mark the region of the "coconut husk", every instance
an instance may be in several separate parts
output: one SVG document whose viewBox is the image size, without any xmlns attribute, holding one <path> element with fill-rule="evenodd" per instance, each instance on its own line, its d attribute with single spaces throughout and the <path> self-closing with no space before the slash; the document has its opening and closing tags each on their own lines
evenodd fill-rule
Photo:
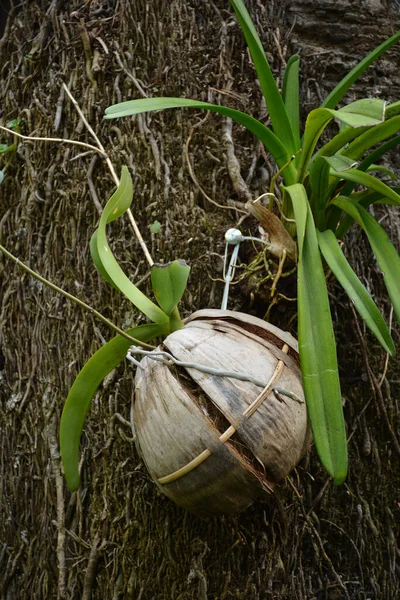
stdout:
<svg viewBox="0 0 400 600">
<path fill-rule="evenodd" d="M 143 360 L 136 379 L 135 423 L 139 448 L 150 473 L 164 493 L 180 505 L 199 514 L 236 512 L 243 509 L 291 471 L 303 455 L 310 443 L 310 435 L 298 361 L 297 344 L 291 335 L 254 317 L 230 311 L 206 310 L 194 314 L 186 322 L 185 327 L 167 337 L 163 345 L 176 359 L 231 372 L 246 372 L 264 385 L 227 376 L 212 375 L 192 367 L 172 371 L 169 367 L 150 358 Z M 275 394 L 274 388 L 278 386 L 286 395 Z"/>
<path fill-rule="evenodd" d="M 165 495 L 179 505 L 201 516 L 236 513 L 248 507 L 256 496 L 261 496 L 270 488 L 268 481 L 249 466 L 241 455 L 219 440 L 219 432 L 191 395 L 181 384 L 179 380 L 169 368 L 146 357 L 142 362 L 144 370 L 138 370 L 136 382 L 135 420 L 139 451 L 150 474 Z M 194 468 L 188 467 L 187 473 L 176 478 L 170 477 L 167 483 L 164 479 L 166 474 L 175 473 L 202 455 L 205 451 L 210 453 Z"/>
</svg>

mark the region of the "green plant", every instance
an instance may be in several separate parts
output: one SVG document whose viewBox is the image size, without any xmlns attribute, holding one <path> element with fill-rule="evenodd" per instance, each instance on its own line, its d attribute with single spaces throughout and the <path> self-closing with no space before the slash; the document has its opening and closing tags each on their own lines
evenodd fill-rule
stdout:
<svg viewBox="0 0 400 600">
<path fill-rule="evenodd" d="M 106 231 L 107 225 L 125 213 L 130 207 L 133 197 L 133 184 L 127 168 L 123 166 L 119 186 L 104 208 L 98 227 L 91 238 L 90 249 L 93 260 L 102 277 L 127 297 L 152 322 L 134 327 L 127 331 L 128 336 L 118 335 L 99 349 L 89 360 L 80 372 L 69 393 L 63 411 L 60 428 L 60 445 L 65 476 L 70 490 L 76 490 L 79 486 L 79 474 L 78 470 L 80 438 L 86 416 L 92 399 L 98 387 L 103 380 L 125 357 L 134 337 L 137 344 L 142 345 L 152 339 L 165 336 L 183 326 L 177 306 L 185 289 L 190 269 L 183 261 L 177 260 L 164 265 L 151 265 L 151 283 L 158 306 L 137 288 L 124 273 L 113 255 L 107 240 Z"/>
<path fill-rule="evenodd" d="M 6 158 L 4 166 L 0 169 L 0 185 L 5 177 L 5 174 L 10 164 L 14 157 L 17 150 L 17 137 L 19 130 L 19 119 L 15 119 L 8 122 L 5 128 L 14 133 L 14 140 L 12 145 L 4 144 L 0 144 L 0 155 L 5 156 Z"/>
<path fill-rule="evenodd" d="M 307 405 L 316 447 L 322 462 L 336 484 L 343 483 L 347 472 L 347 447 L 335 343 L 322 257 L 350 297 L 361 316 L 387 352 L 393 356 L 395 350 L 391 335 L 376 305 L 348 263 L 338 242 L 355 221 L 365 231 L 382 272 L 395 313 L 400 320 L 400 258 L 383 229 L 366 209 L 373 203 L 400 204 L 399 190 L 389 186 L 369 173 L 383 169 L 375 164 L 383 154 L 400 143 L 400 101 L 389 105 L 379 99 L 362 99 L 339 108 L 335 108 L 358 77 L 383 53 L 400 39 L 399 31 L 367 56 L 342 80 L 319 107 L 309 113 L 302 136 L 300 131 L 299 58 L 296 54 L 287 62 L 282 91 L 278 89 L 256 30 L 242 0 L 231 0 L 252 57 L 271 120 L 272 130 L 248 114 L 226 107 L 188 99 L 174 98 L 154 98 L 128 101 L 109 107 L 106 111 L 106 120 L 155 110 L 183 107 L 210 110 L 231 118 L 256 135 L 276 161 L 281 179 L 279 205 L 282 224 L 298 242 L 298 333 L 302 373 Z M 341 123 L 340 131 L 327 143 L 318 145 L 322 132 L 334 118 Z M 271 200 L 274 195 L 274 180 L 270 188 Z M 295 226 L 287 219 L 295 221 Z"/>
</svg>

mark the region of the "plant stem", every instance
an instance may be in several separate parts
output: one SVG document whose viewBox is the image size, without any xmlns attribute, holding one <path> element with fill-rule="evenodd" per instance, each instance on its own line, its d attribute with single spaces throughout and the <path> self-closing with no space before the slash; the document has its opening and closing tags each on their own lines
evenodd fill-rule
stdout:
<svg viewBox="0 0 400 600">
<path fill-rule="evenodd" d="M 86 143 L 68 139 L 62 138 L 55 138 L 41 137 L 27 136 L 23 135 L 3 126 L 0 126 L 0 130 L 4 131 L 23 140 L 32 141 L 56 142 L 61 143 L 67 143 L 87 148 L 101 154 L 105 157 L 107 156 L 105 151 L 95 146 Z"/>
<path fill-rule="evenodd" d="M 95 316 L 108 326 L 118 333 L 118 334 L 132 342 L 132 343 L 149 349 L 153 349 L 156 347 L 145 343 L 131 336 L 110 321 L 100 313 L 84 302 L 46 279 L 26 265 L 0 244 L 0 251 L 6 256 L 12 260 L 24 270 L 41 282 L 53 290 L 61 294 L 68 299 L 74 302 Z"/>
</svg>

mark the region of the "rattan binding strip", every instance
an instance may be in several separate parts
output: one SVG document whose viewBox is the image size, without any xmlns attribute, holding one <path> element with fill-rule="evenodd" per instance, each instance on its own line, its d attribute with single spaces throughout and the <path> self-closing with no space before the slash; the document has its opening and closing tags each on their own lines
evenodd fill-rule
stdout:
<svg viewBox="0 0 400 600">
<path fill-rule="evenodd" d="M 253 402 L 244 412 L 242 416 L 245 419 L 250 418 L 270 394 L 283 373 L 285 365 L 283 361 L 279 360 L 272 376 L 267 385 Z M 208 448 L 184 466 L 170 474 L 158 479 L 158 484 L 165 485 L 174 481 L 182 477 L 190 472 L 205 461 L 212 453 Z M 236 431 L 236 429 L 232 424 L 219 438 L 222 443 L 226 443 Z M 285 343 L 281 351 L 287 354 L 289 350 L 289 346 Z"/>
</svg>

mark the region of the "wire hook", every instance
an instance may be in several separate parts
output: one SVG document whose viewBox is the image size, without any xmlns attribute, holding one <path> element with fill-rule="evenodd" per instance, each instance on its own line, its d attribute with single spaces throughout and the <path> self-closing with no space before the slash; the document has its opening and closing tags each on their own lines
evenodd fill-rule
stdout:
<svg viewBox="0 0 400 600">
<path fill-rule="evenodd" d="M 259 238 L 248 236 L 243 236 L 240 230 L 236 228 L 230 228 L 225 234 L 225 251 L 224 256 L 223 277 L 225 284 L 221 306 L 221 310 L 226 310 L 228 301 L 230 284 L 233 280 L 235 272 L 240 243 L 246 240 L 257 241 L 265 244 L 269 243 Z M 234 247 L 229 263 L 228 270 L 227 269 L 228 248 L 230 245 Z"/>
</svg>

